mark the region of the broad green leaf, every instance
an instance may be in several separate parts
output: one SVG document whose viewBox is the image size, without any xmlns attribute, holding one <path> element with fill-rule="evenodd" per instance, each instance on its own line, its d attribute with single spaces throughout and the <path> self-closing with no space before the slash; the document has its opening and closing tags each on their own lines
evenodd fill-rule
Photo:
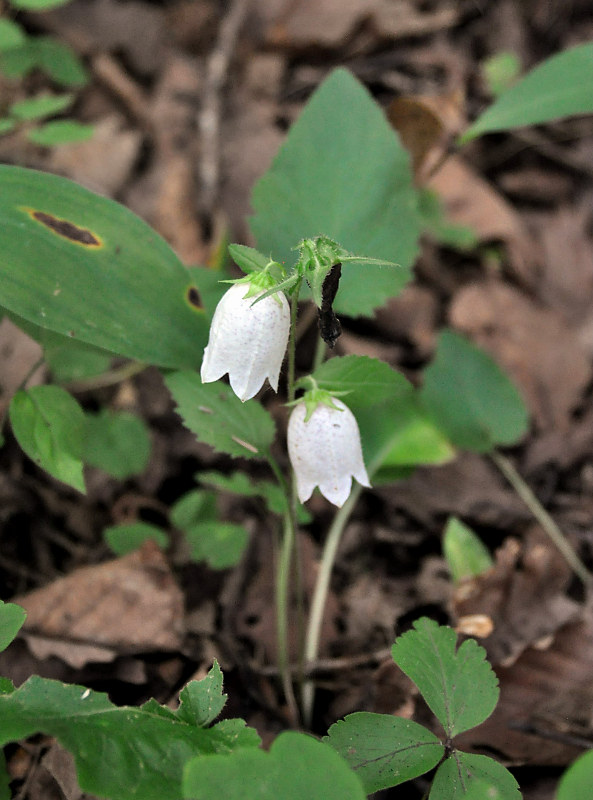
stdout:
<svg viewBox="0 0 593 800">
<path fill-rule="evenodd" d="M 593 750 L 590 750 L 579 757 L 563 774 L 558 785 L 556 800 L 587 800 L 591 792 L 591 788 L 593 785 Z"/>
<path fill-rule="evenodd" d="M 56 83 L 70 87 L 83 87 L 89 82 L 89 74 L 81 61 L 72 49 L 64 43 L 50 36 L 41 36 L 31 40 L 37 67 L 41 69 Z"/>
<path fill-rule="evenodd" d="M 72 93 L 58 95 L 42 94 L 35 97 L 20 101 L 11 105 L 9 111 L 12 116 L 22 121 L 28 121 L 38 119 L 56 114 L 72 105 L 75 96 Z"/>
<path fill-rule="evenodd" d="M 399 293 L 411 276 L 410 268 L 418 252 L 420 222 L 409 157 L 379 107 L 361 84 L 347 71 L 340 68 L 331 74 L 312 96 L 269 169 L 253 189 L 252 204 L 256 214 L 249 221 L 259 249 L 281 263 L 292 264 L 295 260 L 293 250 L 303 238 L 324 234 L 355 254 L 396 262 L 401 267 L 393 268 L 357 263 L 343 265 L 341 282 L 334 306 L 335 311 L 353 316 L 372 314 L 373 309 Z"/>
<path fill-rule="evenodd" d="M 17 167 L 0 166 L 0 305 L 35 324 L 76 340 L 137 360 L 166 367 L 197 367 L 207 340 L 207 322 L 189 273 L 166 243 L 148 226 L 124 207 L 59 177 Z"/>
<path fill-rule="evenodd" d="M 22 626 L 26 618 L 26 613 L 24 609 L 18 605 L 11 603 L 6 603 L 0 600 L 0 651 L 4 650 L 13 640 Z"/>
<path fill-rule="evenodd" d="M 454 458 L 455 452 L 451 445 L 418 402 L 417 392 L 410 387 L 408 391 L 378 406 L 363 408 L 353 407 L 359 426 L 365 462 L 373 474 L 373 481 L 385 482 L 394 471 L 422 464 L 441 464 Z"/>
<path fill-rule="evenodd" d="M 26 40 L 26 35 L 20 25 L 13 21 L 8 19 L 0 19 L 0 52 L 2 52 L 23 44 Z"/>
<path fill-rule="evenodd" d="M 70 685 L 34 676 L 10 694 L 0 696 L 0 746 L 40 732 L 54 737 L 74 755 L 80 788 L 84 791 L 115 800 L 182 800 L 181 784 L 183 767 L 189 759 L 199 754 L 226 752 L 233 749 L 232 739 L 221 730 L 200 728 L 186 722 L 178 714 L 160 706 L 153 701 L 142 708 L 115 707 L 105 694 L 95 692 L 82 686 Z"/>
<path fill-rule="evenodd" d="M 218 517 L 216 505 L 216 497 L 214 492 L 199 490 L 193 490 L 183 495 L 172 507 L 170 511 L 170 516 L 172 524 L 181 530 L 183 530 L 197 523 L 209 520 L 216 520 Z"/>
<path fill-rule="evenodd" d="M 448 738 L 478 725 L 490 715 L 496 706 L 499 694 L 497 678 L 486 658 L 485 650 L 472 639 L 465 640 L 456 651 L 457 636 L 454 630 L 446 626 L 441 626 L 427 618 L 421 618 L 414 623 L 414 629 L 397 638 L 392 650 L 393 660 L 417 686 L 426 702 L 443 727 Z"/>
<path fill-rule="evenodd" d="M 122 480 L 132 475 L 143 472 L 149 461 L 151 450 L 151 443 L 149 433 L 142 419 L 132 413 L 124 411 L 115 412 L 105 409 L 97 414 L 87 413 L 84 438 L 83 460 L 87 463 L 106 472 L 114 477 Z"/>
<path fill-rule="evenodd" d="M 24 44 L 10 48 L 0 52 L 0 73 L 9 78 L 18 78 L 23 77 L 37 65 L 37 59 L 33 43 L 35 39 L 29 38 Z"/>
<path fill-rule="evenodd" d="M 359 408 L 376 404 L 409 392 L 410 384 L 407 379 L 384 362 L 367 356 L 349 355 L 348 356 L 331 358 L 316 369 L 313 375 L 320 389 L 324 389 L 330 392 L 350 392 L 344 401 Z"/>
<path fill-rule="evenodd" d="M 177 714 L 180 719 L 198 727 L 205 727 L 211 724 L 221 712 L 226 702 L 227 696 L 222 692 L 223 676 L 217 661 L 215 660 L 213 665 L 206 677 L 199 681 L 190 681 L 180 693 L 180 704 Z"/>
<path fill-rule="evenodd" d="M 38 335 L 37 339 L 43 346 L 45 360 L 52 374 L 54 381 L 61 383 L 66 383 L 102 374 L 109 369 L 113 356 L 109 353 L 72 340 L 53 332 L 38 328 Z M 29 323 L 29 327 L 36 327 Z"/>
<path fill-rule="evenodd" d="M 568 116 L 593 113 L 593 42 L 587 42 L 557 54 L 539 64 L 520 81 L 499 96 L 496 100 L 461 137 L 462 144 L 487 132 L 503 130 L 546 122 Z"/>
<path fill-rule="evenodd" d="M 517 388 L 495 362 L 484 352 L 459 335 L 451 331 L 444 331 L 440 335 L 434 360 L 425 371 L 421 399 L 437 424 L 455 446 L 475 452 L 488 452 L 498 445 L 509 445 L 518 441 L 528 429 L 528 413 Z"/>
<path fill-rule="evenodd" d="M 521 62 L 518 56 L 514 52 L 508 51 L 503 51 L 493 55 L 481 63 L 481 66 L 484 77 L 490 91 L 495 96 L 500 95 L 503 91 L 507 90 L 516 82 L 521 70 Z"/>
<path fill-rule="evenodd" d="M 189 545 L 192 559 L 197 562 L 205 561 L 214 569 L 226 569 L 234 566 L 240 561 L 249 539 L 249 534 L 242 525 L 211 520 L 200 523 L 184 528 L 183 533 Z"/>
<path fill-rule="evenodd" d="M 477 535 L 467 526 L 455 517 L 450 517 L 446 526 L 443 539 L 443 551 L 452 579 L 456 583 L 464 579 L 478 575 L 486 571 L 492 567 L 493 561 L 489 551 Z"/>
<path fill-rule="evenodd" d="M 91 138 L 94 132 L 94 126 L 80 123 L 74 120 L 55 120 L 47 123 L 31 130 L 27 132 L 27 136 L 31 142 L 39 145 L 48 147 L 85 141 Z"/>
<path fill-rule="evenodd" d="M 33 11 L 43 11 L 63 5 L 71 0 L 11 0 L 11 4 L 16 8 Z"/>
<path fill-rule="evenodd" d="M 341 757 L 329 746 L 301 733 L 285 732 L 277 737 L 268 752 L 251 749 L 239 750 L 228 756 L 210 756 L 195 758 L 186 767 L 183 784 L 184 797 L 190 800 L 211 800 L 218 797 L 227 800 L 305 800 L 363 800 L 366 796 L 359 780 Z"/>
<path fill-rule="evenodd" d="M 19 391 L 14 395 L 10 404 L 9 415 L 12 428 L 19 445 L 30 458 L 54 477 L 85 493 L 83 473 L 82 452 L 84 428 L 84 413 L 74 398 L 61 387 L 46 385 Z"/>
<path fill-rule="evenodd" d="M 275 427 L 271 415 L 257 402 L 242 403 L 235 395 L 229 386 L 219 382 L 203 384 L 198 373 L 184 371 L 169 374 L 164 381 L 172 394 L 185 426 L 195 434 L 199 441 L 209 444 L 216 450 L 235 457 L 254 458 L 266 458 L 275 433 Z"/>
<path fill-rule="evenodd" d="M 195 477 L 199 482 L 230 493 L 246 497 L 263 497 L 270 511 L 282 516 L 286 510 L 286 500 L 283 492 L 279 485 L 270 481 L 260 480 L 254 481 L 247 474 L 237 471 L 229 475 L 224 475 L 218 472 L 209 471 L 197 473 Z M 306 524 L 311 521 L 311 514 L 299 503 L 297 509 L 297 519 L 302 524 Z"/>
<path fill-rule="evenodd" d="M 391 715 L 365 712 L 351 714 L 331 726 L 324 740 L 342 755 L 357 774 L 368 794 L 394 786 L 417 777 L 435 767 L 444 754 L 444 747 L 436 736 L 418 723 Z"/>
<path fill-rule="evenodd" d="M 429 800 L 475 800 L 521 800 L 521 794 L 517 783 L 513 776 L 502 764 L 487 756 L 470 754 L 460 751 L 456 751 L 440 765 L 435 775 L 429 796 Z M 497 793 L 491 794 L 487 791 L 483 794 L 477 794 L 476 783 L 481 783 L 494 786 Z"/>
<path fill-rule="evenodd" d="M 169 544 L 169 539 L 165 531 L 152 524 L 140 521 L 141 522 L 125 523 L 108 527 L 103 532 L 104 539 L 110 548 L 116 555 L 121 556 L 138 549 L 147 541 L 152 540 L 163 550 L 167 548 Z"/>
</svg>

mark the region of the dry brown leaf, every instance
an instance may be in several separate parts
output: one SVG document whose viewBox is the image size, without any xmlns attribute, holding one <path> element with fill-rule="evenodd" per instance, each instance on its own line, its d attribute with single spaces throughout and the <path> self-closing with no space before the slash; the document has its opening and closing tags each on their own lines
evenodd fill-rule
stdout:
<svg viewBox="0 0 593 800">
<path fill-rule="evenodd" d="M 450 156 L 427 184 L 442 198 L 447 218 L 454 224 L 470 227 L 477 235 L 480 241 L 502 241 L 507 247 L 511 267 L 518 277 L 524 282 L 530 285 L 534 282 L 536 269 L 535 244 L 514 208 L 483 178 L 470 167 L 461 156 Z"/>
<path fill-rule="evenodd" d="M 408 0 L 378 0 L 375 6 L 372 17 L 373 27 L 379 36 L 394 40 L 428 35 L 452 27 L 458 20 L 461 12 L 455 3 L 441 3 L 433 10 L 419 10 L 419 3 Z"/>
<path fill-rule="evenodd" d="M 539 429 L 558 429 L 564 431 L 569 427 L 571 413 L 580 402 L 592 376 L 592 366 L 575 333 L 569 329 L 561 315 L 556 311 L 539 307 L 521 292 L 498 281 L 488 281 L 463 287 L 455 297 L 450 309 L 451 324 L 489 352 L 509 373 L 519 387 Z"/>
<path fill-rule="evenodd" d="M 158 650 L 175 650 L 180 647 L 183 628 L 183 596 L 160 549 L 153 542 L 146 542 L 142 548 L 118 559 L 95 566 L 84 567 L 44 587 L 14 600 L 27 611 L 27 619 L 22 630 L 32 650 L 40 657 L 55 655 L 78 668 L 88 661 L 112 660 L 117 654 Z"/>
<path fill-rule="evenodd" d="M 331 48 L 337 48 L 344 44 L 353 29 L 374 10 L 378 0 L 317 0 L 313 14 L 310 2 L 306 0 L 295 0 L 281 9 L 268 29 L 266 38 L 269 44 L 282 47 L 299 48 L 315 45 Z"/>
</svg>

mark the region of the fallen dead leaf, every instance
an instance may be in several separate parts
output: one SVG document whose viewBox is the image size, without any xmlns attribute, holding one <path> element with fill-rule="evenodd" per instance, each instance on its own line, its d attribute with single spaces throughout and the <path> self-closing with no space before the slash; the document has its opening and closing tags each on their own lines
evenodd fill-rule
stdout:
<svg viewBox="0 0 593 800">
<path fill-rule="evenodd" d="M 592 366 L 577 337 L 558 312 L 537 305 L 517 289 L 495 280 L 465 286 L 455 297 L 450 309 L 451 324 L 489 352 L 517 383 L 539 430 L 556 429 L 564 431 L 569 427 L 571 413 L 580 402 L 592 376 Z"/>
<path fill-rule="evenodd" d="M 153 542 L 146 542 L 142 548 L 121 558 L 98 565 L 81 568 L 67 576 L 14 600 L 27 611 L 27 619 L 21 633 L 38 659 L 56 655 L 72 666 L 79 667 L 91 661 L 112 661 L 118 654 L 159 650 L 175 650 L 180 647 L 183 628 L 183 596 L 173 577 L 162 551 Z"/>
</svg>

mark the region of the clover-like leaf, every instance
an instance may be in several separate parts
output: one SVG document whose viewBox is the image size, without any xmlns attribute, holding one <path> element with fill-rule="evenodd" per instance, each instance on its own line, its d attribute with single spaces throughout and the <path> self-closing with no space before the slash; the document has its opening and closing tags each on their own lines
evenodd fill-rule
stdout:
<svg viewBox="0 0 593 800">
<path fill-rule="evenodd" d="M 423 617 L 414 623 L 414 629 L 398 637 L 392 649 L 392 655 L 395 662 L 417 686 L 426 702 L 443 727 L 449 739 L 462 732 L 478 725 L 490 715 L 496 706 L 499 694 L 497 678 L 486 658 L 485 650 L 472 639 L 468 639 L 456 650 L 457 634 L 448 626 L 440 626 L 434 621 Z"/>
<path fill-rule="evenodd" d="M 521 795 L 517 782 L 513 776 L 502 764 L 487 756 L 466 753 L 459 751 L 454 751 L 439 767 L 435 775 L 429 796 L 429 800 L 476 800 L 487 800 L 491 797 L 495 800 L 521 800 Z M 494 794 L 489 794 L 488 789 L 482 794 L 478 793 L 480 784 L 487 787 L 494 787 Z"/>
</svg>

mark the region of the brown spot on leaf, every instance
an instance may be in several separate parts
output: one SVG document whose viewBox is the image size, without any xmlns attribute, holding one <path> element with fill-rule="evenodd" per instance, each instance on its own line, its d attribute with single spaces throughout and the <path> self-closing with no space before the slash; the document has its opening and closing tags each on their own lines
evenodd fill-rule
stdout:
<svg viewBox="0 0 593 800">
<path fill-rule="evenodd" d="M 199 292 L 195 286 L 190 286 L 187 291 L 186 296 L 189 303 L 193 307 L 198 310 L 203 311 L 203 306 Z"/>
<path fill-rule="evenodd" d="M 103 244 L 100 238 L 89 230 L 81 227 L 69 221 L 58 218 L 45 212 L 31 209 L 26 209 L 33 219 L 49 228 L 51 231 L 74 243 L 82 245 L 86 247 L 102 247 Z"/>
</svg>

